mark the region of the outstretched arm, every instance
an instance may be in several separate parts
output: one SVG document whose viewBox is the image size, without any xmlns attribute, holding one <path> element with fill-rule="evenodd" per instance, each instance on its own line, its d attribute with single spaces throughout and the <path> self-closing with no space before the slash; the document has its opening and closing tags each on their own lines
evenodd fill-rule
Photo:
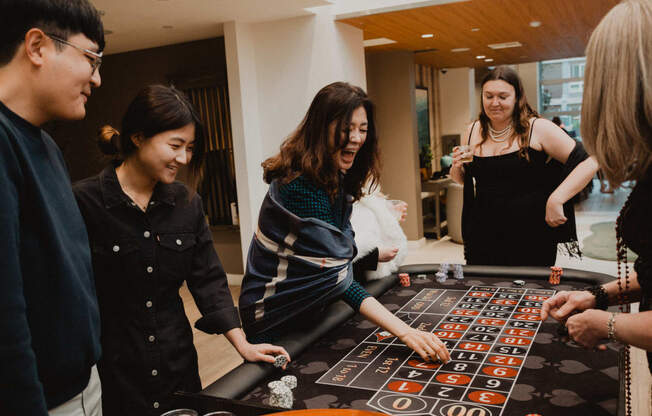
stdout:
<svg viewBox="0 0 652 416">
<path fill-rule="evenodd" d="M 259 344 L 252 344 L 247 341 L 244 333 L 241 328 L 233 328 L 225 333 L 225 336 L 243 358 L 244 359 L 251 362 L 258 361 L 262 361 L 274 364 L 275 356 L 280 355 L 285 355 L 289 363 L 290 357 L 286 350 L 283 347 L 265 343 Z M 286 369 L 287 363 L 281 368 Z"/>
<path fill-rule="evenodd" d="M 438 359 L 445 363 L 450 360 L 450 354 L 441 340 L 432 333 L 418 330 L 409 326 L 389 311 L 373 297 L 367 297 L 362 303 L 360 307 L 360 311 L 366 318 L 399 338 L 404 343 L 413 350 L 419 354 L 424 361 L 433 361 Z"/>
</svg>

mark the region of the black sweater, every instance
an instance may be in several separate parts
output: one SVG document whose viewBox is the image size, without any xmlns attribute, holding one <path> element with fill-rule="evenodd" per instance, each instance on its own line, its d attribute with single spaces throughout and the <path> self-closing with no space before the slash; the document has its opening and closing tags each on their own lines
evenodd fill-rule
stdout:
<svg viewBox="0 0 652 416">
<path fill-rule="evenodd" d="M 0 415 L 47 415 L 47 409 L 55 407 L 78 394 L 87 386 L 91 368 L 100 356 L 99 329 L 99 315 L 93 280 L 89 245 L 85 226 L 73 195 L 69 179 L 61 153 L 54 142 L 45 132 L 29 123 L 0 103 L 0 254 L 0 370 Z"/>
</svg>

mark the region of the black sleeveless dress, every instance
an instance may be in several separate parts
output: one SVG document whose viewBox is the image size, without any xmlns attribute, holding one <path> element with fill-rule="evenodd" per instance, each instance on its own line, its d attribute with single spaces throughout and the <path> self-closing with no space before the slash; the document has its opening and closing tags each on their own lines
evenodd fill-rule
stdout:
<svg viewBox="0 0 652 416">
<path fill-rule="evenodd" d="M 465 253 L 467 264 L 522 266 L 551 266 L 556 262 L 557 244 L 553 230 L 545 223 L 545 209 L 551 186 L 546 161 L 549 157 L 543 152 L 529 147 L 528 152 L 529 160 L 519 155 L 519 151 L 495 156 L 482 157 L 474 156 L 473 161 L 466 165 L 466 174 L 475 179 L 475 195 L 471 212 L 465 219 Z"/>
</svg>

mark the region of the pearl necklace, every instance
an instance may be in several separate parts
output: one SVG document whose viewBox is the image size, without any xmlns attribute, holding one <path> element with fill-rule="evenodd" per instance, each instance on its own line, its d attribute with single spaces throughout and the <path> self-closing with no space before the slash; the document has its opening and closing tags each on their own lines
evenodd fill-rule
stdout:
<svg viewBox="0 0 652 416">
<path fill-rule="evenodd" d="M 509 138 L 512 129 L 512 125 L 510 124 L 505 128 L 502 130 L 498 131 L 492 128 L 491 124 L 489 124 L 489 135 L 492 141 L 499 143 L 504 142 Z"/>
</svg>

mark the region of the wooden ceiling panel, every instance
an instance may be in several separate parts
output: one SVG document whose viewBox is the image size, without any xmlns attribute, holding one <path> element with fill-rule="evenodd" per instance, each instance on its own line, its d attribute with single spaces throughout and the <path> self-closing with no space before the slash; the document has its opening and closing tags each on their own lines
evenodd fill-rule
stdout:
<svg viewBox="0 0 652 416">
<path fill-rule="evenodd" d="M 409 50 L 415 52 L 416 63 L 427 64 L 440 68 L 471 67 L 528 62 L 582 56 L 591 32 L 601 19 L 620 0 L 470 0 L 462 2 L 347 18 L 339 20 L 363 30 L 365 40 L 386 37 L 397 43 L 366 48 L 369 52 L 384 50 Z M 494 50 L 486 45 L 518 41 L 524 46 L 520 47 Z M 480 54 L 495 60 L 489 63 L 475 58 Z M 420 38 L 423 33 L 433 33 L 435 37 L 427 39 Z M 541 21 L 541 26 L 535 28 L 530 26 L 531 21 Z M 465 52 L 450 52 L 455 48 L 471 48 Z"/>
</svg>

